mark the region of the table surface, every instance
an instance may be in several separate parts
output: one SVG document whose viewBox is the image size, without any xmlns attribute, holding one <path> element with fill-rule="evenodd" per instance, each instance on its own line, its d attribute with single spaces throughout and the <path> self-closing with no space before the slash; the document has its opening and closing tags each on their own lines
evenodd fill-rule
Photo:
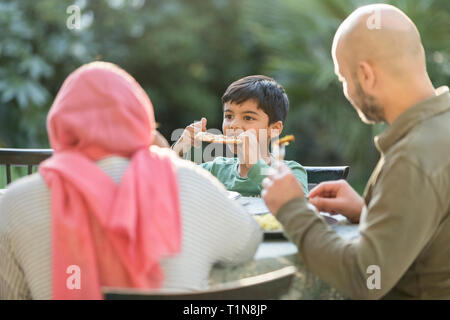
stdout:
<svg viewBox="0 0 450 320">
<path fill-rule="evenodd" d="M 252 261 L 240 265 L 229 267 L 221 267 L 217 266 L 212 269 L 210 276 L 210 285 L 237 280 L 276 270 L 286 266 L 295 266 L 297 269 L 291 288 L 281 299 L 293 300 L 306 299 L 310 300 L 335 299 L 347 299 L 341 293 L 328 285 L 306 268 L 300 257 L 296 246 L 287 239 L 276 239 L 264 240 L 259 246 Z M 339 223 L 330 226 L 335 232 L 345 239 L 352 239 L 359 236 L 358 224 Z M 0 197 L 5 191 L 5 189 L 0 189 Z"/>
<path fill-rule="evenodd" d="M 275 258 L 281 256 L 288 256 L 298 253 L 297 246 L 293 244 L 293 243 L 286 239 L 273 239 L 269 240 L 264 240 L 258 248 L 254 258 L 256 260 L 267 258 Z M 338 234 L 342 237 L 346 239 L 351 239 L 359 236 L 358 225 L 356 224 L 350 224 L 346 225 L 342 224 L 336 225 L 331 225 L 331 228 Z"/>
<path fill-rule="evenodd" d="M 266 240 L 261 243 L 252 261 L 237 266 L 227 267 L 214 267 L 211 272 L 210 277 L 210 285 L 241 279 L 276 270 L 286 266 L 295 266 L 297 269 L 292 285 L 288 293 L 280 298 L 284 300 L 297 300 L 301 299 L 316 300 L 345 299 L 347 298 L 336 290 L 328 285 L 306 268 L 300 257 L 296 246 L 287 239 L 276 239 L 272 240 Z M 358 224 L 337 224 L 330 227 L 344 239 L 351 239 L 359 237 Z"/>
</svg>

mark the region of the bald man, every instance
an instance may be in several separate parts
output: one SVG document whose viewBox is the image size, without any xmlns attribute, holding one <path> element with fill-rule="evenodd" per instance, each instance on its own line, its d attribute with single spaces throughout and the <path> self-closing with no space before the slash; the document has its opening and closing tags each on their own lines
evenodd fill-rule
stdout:
<svg viewBox="0 0 450 320">
<path fill-rule="evenodd" d="M 343 92 L 365 123 L 386 122 L 391 126 L 374 140 L 382 156 L 368 183 L 362 199 L 345 181 L 322 183 L 309 193 L 309 204 L 299 184 L 288 168 L 282 166 L 264 181 L 262 195 L 267 205 L 283 225 L 286 233 L 297 246 L 305 264 L 314 273 L 349 297 L 360 299 L 450 299 L 450 96 L 448 87 L 434 88 L 427 74 L 424 51 L 417 28 L 405 14 L 393 6 L 377 4 L 358 8 L 340 26 L 333 41 L 332 52 L 336 74 L 343 85 Z M 325 222 L 317 211 L 338 212 L 359 223 L 360 238 L 349 241 L 340 238 Z"/>
</svg>

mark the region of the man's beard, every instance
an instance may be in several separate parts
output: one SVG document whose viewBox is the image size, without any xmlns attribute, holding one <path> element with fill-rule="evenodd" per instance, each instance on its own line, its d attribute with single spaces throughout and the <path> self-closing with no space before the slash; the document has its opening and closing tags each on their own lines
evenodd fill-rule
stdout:
<svg viewBox="0 0 450 320">
<path fill-rule="evenodd" d="M 381 122 L 386 122 L 384 110 L 381 106 L 378 105 L 374 97 L 369 95 L 365 94 L 359 82 L 360 81 L 355 81 L 357 100 L 358 104 L 356 101 L 351 101 L 353 105 L 356 109 L 359 115 L 363 122 L 370 124 Z"/>
</svg>

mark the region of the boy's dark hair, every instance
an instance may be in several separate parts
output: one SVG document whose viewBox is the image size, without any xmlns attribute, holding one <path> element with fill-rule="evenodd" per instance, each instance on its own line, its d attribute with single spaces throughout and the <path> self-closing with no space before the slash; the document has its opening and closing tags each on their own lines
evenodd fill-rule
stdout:
<svg viewBox="0 0 450 320">
<path fill-rule="evenodd" d="M 228 102 L 239 104 L 252 99 L 256 101 L 259 109 L 262 109 L 269 117 L 269 125 L 280 120 L 284 123 L 289 107 L 289 101 L 284 89 L 284 88 L 273 79 L 269 77 L 261 75 L 252 75 L 240 79 L 232 83 L 227 89 L 222 98 L 222 103 L 224 104 Z"/>
</svg>

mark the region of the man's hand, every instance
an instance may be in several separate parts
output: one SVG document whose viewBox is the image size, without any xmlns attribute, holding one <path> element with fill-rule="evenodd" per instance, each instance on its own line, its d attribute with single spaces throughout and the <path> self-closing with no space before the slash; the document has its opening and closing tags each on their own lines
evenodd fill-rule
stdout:
<svg viewBox="0 0 450 320">
<path fill-rule="evenodd" d="M 296 198 L 304 198 L 304 193 L 301 185 L 289 168 L 285 164 L 280 162 L 277 170 L 268 174 L 268 176 L 262 182 L 263 189 L 261 195 L 272 214 L 276 215 L 281 207 L 288 202 Z"/>
<path fill-rule="evenodd" d="M 315 206 L 320 211 L 332 214 L 341 214 L 348 218 L 351 222 L 355 223 L 359 222 L 360 215 L 364 205 L 364 199 L 355 191 L 352 188 L 345 180 L 340 180 L 338 181 L 329 181 L 321 183 L 312 190 L 309 194 L 309 202 Z"/>
<path fill-rule="evenodd" d="M 201 146 L 200 142 L 195 140 L 195 135 L 199 132 L 205 132 L 206 130 L 207 119 L 202 117 L 201 121 L 195 122 L 186 127 L 182 135 L 178 141 L 177 141 L 173 147 L 173 150 L 180 156 L 189 151 L 192 146 L 198 147 Z"/>
</svg>

